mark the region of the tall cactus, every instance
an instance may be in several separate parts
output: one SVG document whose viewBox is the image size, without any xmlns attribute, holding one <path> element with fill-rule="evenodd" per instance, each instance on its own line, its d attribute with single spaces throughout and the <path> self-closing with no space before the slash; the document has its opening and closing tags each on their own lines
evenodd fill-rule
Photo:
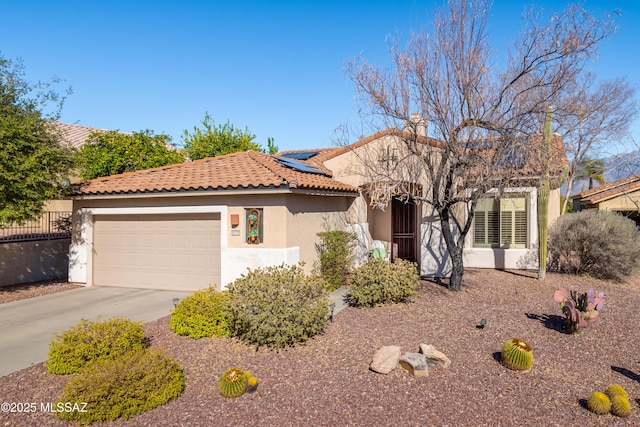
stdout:
<svg viewBox="0 0 640 427">
<path fill-rule="evenodd" d="M 546 111 L 546 115 L 543 134 L 543 147 L 541 156 L 542 162 L 542 178 L 538 188 L 537 205 L 538 238 L 539 242 L 538 247 L 538 257 L 539 261 L 538 280 L 545 280 L 547 257 L 548 216 L 548 208 L 550 188 L 550 175 L 549 164 L 551 139 L 552 119 L 552 107 L 548 106 Z"/>
</svg>

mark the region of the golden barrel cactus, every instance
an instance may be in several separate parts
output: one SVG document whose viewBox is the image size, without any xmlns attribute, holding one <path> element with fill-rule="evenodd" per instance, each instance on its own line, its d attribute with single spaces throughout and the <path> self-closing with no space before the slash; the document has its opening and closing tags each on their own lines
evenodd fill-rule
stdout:
<svg viewBox="0 0 640 427">
<path fill-rule="evenodd" d="M 510 369 L 518 371 L 529 371 L 533 361 L 533 352 L 531 346 L 524 341 L 518 338 L 512 338 L 504 343 L 501 354 L 501 359 L 503 364 Z"/>
</svg>

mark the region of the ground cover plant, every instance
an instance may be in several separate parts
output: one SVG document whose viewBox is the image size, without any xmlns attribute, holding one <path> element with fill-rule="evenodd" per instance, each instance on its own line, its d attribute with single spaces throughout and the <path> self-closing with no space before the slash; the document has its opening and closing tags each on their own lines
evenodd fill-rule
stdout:
<svg viewBox="0 0 640 427">
<path fill-rule="evenodd" d="M 366 306 L 370 307 L 381 304 L 405 302 L 418 293 L 417 289 L 419 282 L 419 277 L 416 264 L 400 259 L 391 264 L 381 259 L 370 259 L 367 263 L 354 271 L 350 278 L 348 299 L 350 304 L 356 306 Z"/>
<path fill-rule="evenodd" d="M 71 374 L 76 372 L 86 364 L 101 360 L 112 360 L 126 354 L 140 351 L 146 344 L 142 323 L 123 318 L 116 318 L 104 321 L 90 321 L 86 319 L 82 319 L 79 324 L 60 333 L 51 343 L 49 349 L 49 358 L 47 364 L 49 371 L 56 374 Z"/>
<path fill-rule="evenodd" d="M 640 426 L 640 370 L 636 330 L 640 320 L 640 279 L 617 284 L 587 277 L 548 273 L 545 282 L 536 280 L 536 272 L 467 269 L 461 293 L 452 293 L 434 281 L 422 281 L 412 304 L 392 304 L 369 308 L 345 308 L 323 332 L 303 344 L 278 352 L 262 346 L 258 350 L 238 340 L 218 337 L 195 340 L 175 334 L 169 327 L 170 316 L 143 325 L 149 341 L 181 364 L 186 376 L 185 391 L 176 399 L 125 420 L 110 421 L 107 426 L 206 425 L 232 425 L 249 420 L 259 425 L 355 425 L 366 426 L 391 425 L 522 426 L 545 427 L 553 425 L 616 426 Z M 414 378 L 399 368 L 387 375 L 375 374 L 367 368 L 375 351 L 386 344 L 400 345 L 403 351 L 412 351 L 422 342 L 434 345 L 453 360 L 449 369 L 433 369 L 427 378 Z M 50 374 L 44 364 L 39 364 L 0 378 L 0 395 L 19 402 L 56 402 L 69 377 Z M 565 334 L 565 319 L 552 297 L 559 283 L 566 288 L 585 290 L 593 288 L 606 293 L 606 311 L 587 333 L 576 335 Z M 631 410 L 629 416 L 599 415 L 587 410 L 587 400 L 594 391 L 605 391 L 610 384 L 620 384 L 627 392 Z M 528 374 L 505 369 L 499 357 L 502 344 L 513 336 L 525 340 L 535 351 L 535 361 Z M 256 392 L 228 400 L 219 394 L 218 383 L 222 374 L 232 366 L 249 371 L 260 380 Z M 0 425 L 21 426 L 68 426 L 75 425 L 40 411 L 32 413 L 0 413 Z M 485 328 L 477 328 L 479 320 L 486 319 Z"/>
<path fill-rule="evenodd" d="M 151 347 L 140 351 L 124 355 L 116 359 L 102 360 L 87 366 L 81 370 L 80 374 L 72 378 L 64 387 L 56 405 L 74 402 L 87 402 L 78 411 L 60 411 L 55 414 L 60 418 L 79 422 L 86 424 L 99 421 L 114 420 L 121 418 L 125 419 L 140 412 L 152 409 L 180 396 L 184 387 L 184 375 L 178 363 L 157 349 Z"/>
<path fill-rule="evenodd" d="M 185 335 L 196 339 L 204 337 L 220 336 L 223 337 L 230 335 L 230 329 L 227 311 L 228 292 L 219 292 L 212 288 L 208 288 L 196 292 L 179 302 L 173 311 L 171 316 L 170 327 L 177 335 Z"/>
</svg>

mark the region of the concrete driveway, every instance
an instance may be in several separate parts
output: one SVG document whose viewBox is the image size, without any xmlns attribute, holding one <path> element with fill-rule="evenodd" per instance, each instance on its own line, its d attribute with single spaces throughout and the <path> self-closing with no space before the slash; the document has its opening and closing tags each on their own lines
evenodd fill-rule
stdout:
<svg viewBox="0 0 640 427">
<path fill-rule="evenodd" d="M 76 325 L 83 317 L 89 320 L 97 320 L 100 315 L 104 321 L 113 317 L 125 317 L 135 321 L 147 322 L 169 315 L 173 305 L 173 298 L 183 299 L 193 292 L 103 287 L 86 287 L 13 302 L 0 305 L 0 377 L 47 360 L 48 356 L 48 347 L 55 334 Z"/>
</svg>

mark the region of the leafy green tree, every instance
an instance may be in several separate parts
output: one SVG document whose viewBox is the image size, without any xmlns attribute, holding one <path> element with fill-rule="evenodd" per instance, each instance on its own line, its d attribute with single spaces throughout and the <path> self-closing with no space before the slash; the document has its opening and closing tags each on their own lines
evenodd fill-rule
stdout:
<svg viewBox="0 0 640 427">
<path fill-rule="evenodd" d="M 64 182 L 68 179 L 72 157 L 72 150 L 61 145 L 60 135 L 54 129 L 51 121 L 58 118 L 64 99 L 55 89 L 61 79 L 53 79 L 46 83 L 33 84 L 26 81 L 24 75 L 24 68 L 21 63 L 5 59 L 0 55 L 0 228 L 11 222 L 23 222 L 41 215 L 45 201 L 63 196 L 65 189 Z"/>
<path fill-rule="evenodd" d="M 256 136 L 250 132 L 248 128 L 243 131 L 235 127 L 228 122 L 222 125 L 216 125 L 214 119 L 206 112 L 205 117 L 201 122 L 202 128 L 195 126 L 192 133 L 186 130 L 183 132 L 184 150 L 187 157 L 191 160 L 195 160 L 232 153 L 252 150 L 254 151 L 265 152 L 261 145 L 255 141 Z M 278 150 L 274 143 L 272 138 L 268 138 L 268 145 L 267 149 L 270 154 L 275 154 Z"/>
<path fill-rule="evenodd" d="M 116 131 L 102 132 L 94 132 L 89 135 L 87 143 L 80 148 L 76 157 L 76 165 L 82 178 L 89 179 L 162 166 L 184 162 L 184 156 L 181 152 L 167 148 L 171 137 L 163 134 L 157 135 L 149 130 L 127 134 Z"/>
<path fill-rule="evenodd" d="M 588 179 L 589 185 L 588 189 L 590 190 L 594 188 L 594 181 L 597 181 L 601 185 L 605 184 L 604 172 L 604 162 L 599 159 L 591 160 L 593 159 L 585 159 L 579 163 L 575 175 L 576 179 Z"/>
<path fill-rule="evenodd" d="M 279 150 L 277 144 L 276 146 L 274 140 L 272 137 L 268 137 L 267 142 L 267 149 L 265 152 L 269 154 L 276 154 Z"/>
</svg>

